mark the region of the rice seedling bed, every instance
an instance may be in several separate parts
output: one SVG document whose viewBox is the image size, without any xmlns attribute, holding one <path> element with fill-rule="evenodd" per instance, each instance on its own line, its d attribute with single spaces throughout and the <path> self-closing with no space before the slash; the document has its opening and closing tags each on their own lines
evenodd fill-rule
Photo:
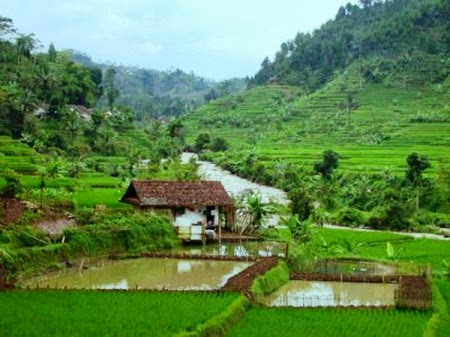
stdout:
<svg viewBox="0 0 450 337">
<path fill-rule="evenodd" d="M 13 291 L 0 292 L 0 330 L 4 336 L 13 337 L 52 336 L 82 336 L 86 337 L 109 336 L 172 336 L 185 331 L 193 331 L 197 325 L 220 313 L 236 299 L 239 295 L 231 293 L 185 292 L 139 292 L 129 291 L 125 292 L 71 291 L 56 291 L 52 290 L 38 291 L 17 290 Z"/>
<path fill-rule="evenodd" d="M 286 337 L 295 336 L 336 337 L 334 336 L 358 337 L 362 336 L 379 337 L 422 336 L 426 322 L 431 317 L 431 312 L 415 311 L 377 310 L 350 309 L 346 310 L 320 309 L 290 309 L 252 308 L 241 322 L 229 333 L 227 337 L 244 336 L 249 337 L 282 336 Z"/>
</svg>

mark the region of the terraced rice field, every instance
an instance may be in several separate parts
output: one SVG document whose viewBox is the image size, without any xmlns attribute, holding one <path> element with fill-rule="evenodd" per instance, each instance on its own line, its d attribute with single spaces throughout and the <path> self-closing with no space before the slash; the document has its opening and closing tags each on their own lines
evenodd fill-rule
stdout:
<svg viewBox="0 0 450 337">
<path fill-rule="evenodd" d="M 410 153 L 415 152 L 428 156 L 432 166 L 429 172 L 436 172 L 441 167 L 450 167 L 450 104 L 450 92 L 438 92 L 432 87 L 424 89 L 396 87 L 389 87 L 382 84 L 364 84 L 361 90 L 355 75 L 350 74 L 346 81 L 340 77 L 319 91 L 306 97 L 300 94 L 297 88 L 274 85 L 254 88 L 247 92 L 231 98 L 220 99 L 202 107 L 187 117 L 185 124 L 189 142 L 193 141 L 199 132 L 209 132 L 213 135 L 225 137 L 236 149 L 243 148 L 253 148 L 261 161 L 269 163 L 279 159 L 311 167 L 313 162 L 320 160 L 322 152 L 327 149 L 332 149 L 341 155 L 340 168 L 344 170 L 361 171 L 369 173 L 379 173 L 387 169 L 398 174 L 403 174 L 406 165 L 405 160 Z M 447 122 L 419 123 L 414 120 L 417 116 L 438 116 L 446 118 Z M 354 92 L 353 102 L 357 105 L 348 114 L 345 108 L 348 91 Z"/>
</svg>

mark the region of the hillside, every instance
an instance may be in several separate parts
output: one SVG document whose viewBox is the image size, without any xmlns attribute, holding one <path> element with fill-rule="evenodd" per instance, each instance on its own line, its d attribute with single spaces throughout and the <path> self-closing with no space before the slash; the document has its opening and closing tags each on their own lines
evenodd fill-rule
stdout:
<svg viewBox="0 0 450 337">
<path fill-rule="evenodd" d="M 377 172 L 388 169 L 401 174 L 404 170 L 404 159 L 412 151 L 428 154 L 434 171 L 447 166 L 450 129 L 450 78 L 449 24 L 450 10 L 448 2 L 439 0 L 421 0 L 413 1 L 395 0 L 391 1 L 361 1 L 361 7 L 349 4 L 340 8 L 336 17 L 311 34 L 298 34 L 294 40 L 282 44 L 272 63 L 266 58 L 261 69 L 249 82 L 255 87 L 246 93 L 232 96 L 201 107 L 190 115 L 186 123 L 192 139 L 200 132 L 208 131 L 225 138 L 236 148 L 246 144 L 258 153 L 260 161 L 283 160 L 308 165 L 317 160 L 324 149 L 332 149 L 341 154 L 341 167 L 352 171 Z M 348 41 L 343 44 L 344 36 Z"/>
<path fill-rule="evenodd" d="M 298 33 L 294 39 L 283 43 L 271 62 L 268 57 L 262 62 L 261 69 L 249 82 L 253 85 L 265 84 L 275 79 L 280 83 L 300 86 L 306 93 L 316 90 L 334 77 L 335 71 L 341 71 L 356 61 L 361 62 L 361 72 L 370 80 L 381 81 L 380 71 L 388 70 L 392 73 L 405 70 L 419 75 L 414 77 L 420 83 L 444 81 L 449 71 L 448 57 L 450 42 L 450 28 L 448 23 L 450 16 L 450 6 L 448 0 L 401 0 L 383 1 L 361 0 L 361 7 L 349 3 L 339 9 L 335 19 L 329 21 L 310 34 Z M 374 64 L 374 58 L 388 59 L 395 64 L 383 63 Z"/>
<path fill-rule="evenodd" d="M 172 69 L 165 71 L 161 71 L 136 67 L 94 62 L 89 56 L 75 51 L 70 51 L 73 59 L 78 63 L 88 67 L 101 69 L 104 75 L 108 69 L 113 69 L 115 73 L 115 85 L 119 93 L 116 102 L 130 107 L 135 111 L 138 121 L 148 117 L 177 116 L 188 112 L 202 104 L 211 97 L 219 97 L 245 90 L 247 85 L 244 79 L 235 78 L 219 82 L 197 76 L 193 73 L 186 73 L 179 69 Z M 98 103 L 98 107 L 107 107 L 107 101 L 104 96 Z"/>
<path fill-rule="evenodd" d="M 449 27 L 446 20 L 449 14 L 447 3 L 440 1 L 396 1 L 382 2 L 365 1 L 365 8 L 347 5 L 337 18 L 305 38 L 302 43 L 290 46 L 282 58 L 279 52 L 272 63 L 266 59 L 261 69 L 251 81 L 253 87 L 246 92 L 220 99 L 203 106 L 188 115 L 185 122 L 189 143 L 197 143 L 205 133 L 225 139 L 232 146 L 225 152 L 203 152 L 203 156 L 240 175 L 266 184 L 275 185 L 287 191 L 292 201 L 292 211 L 304 220 L 353 225 L 365 224 L 375 228 L 393 228 L 402 229 L 432 224 L 449 227 L 450 195 L 450 56 L 447 42 Z M 342 54 L 341 63 L 334 62 L 339 55 L 333 51 L 326 57 L 326 45 L 337 41 L 329 36 L 330 31 L 348 33 L 353 37 L 359 52 L 357 56 L 348 52 Z M 368 49 L 364 41 L 375 41 L 381 31 L 384 39 Z M 427 34 L 434 47 L 426 46 L 424 39 Z M 408 29 L 400 29 L 397 20 Z M 384 8 L 384 16 L 378 13 Z"/>
<path fill-rule="evenodd" d="M 255 148 L 262 161 L 285 160 L 296 163 L 310 165 L 319 159 L 321 152 L 329 148 L 341 154 L 341 168 L 354 171 L 379 172 L 388 169 L 403 174 L 405 158 L 409 153 L 415 151 L 428 155 L 435 171 L 441 166 L 449 167 L 450 125 L 450 94 L 448 85 L 431 85 L 422 89 L 387 86 L 383 84 L 367 83 L 360 88 L 357 80 L 349 67 L 349 71 L 333 80 L 320 90 L 310 95 L 304 96 L 299 93 L 299 89 L 291 86 L 269 85 L 255 88 L 245 93 L 216 101 L 200 108 L 189 116 L 187 123 L 187 133 L 194 139 L 196 133 L 208 131 L 212 134 L 224 137 L 236 148 L 246 145 Z M 342 87 L 357 87 L 352 95 L 354 107 L 348 112 L 348 91 Z"/>
</svg>

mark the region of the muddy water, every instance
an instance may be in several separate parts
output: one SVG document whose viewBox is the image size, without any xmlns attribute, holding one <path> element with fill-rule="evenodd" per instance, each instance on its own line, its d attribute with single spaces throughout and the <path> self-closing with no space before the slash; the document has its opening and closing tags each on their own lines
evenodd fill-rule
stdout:
<svg viewBox="0 0 450 337">
<path fill-rule="evenodd" d="M 262 202 L 267 203 L 271 201 L 283 205 L 288 205 L 290 202 L 287 196 L 286 192 L 276 188 L 255 183 L 232 174 L 228 171 L 224 170 L 212 163 L 204 161 L 198 161 L 199 167 L 199 174 L 206 180 L 220 181 L 227 193 L 233 196 L 238 196 L 251 190 L 260 194 Z M 267 220 L 266 225 L 273 226 L 278 226 L 280 221 L 279 215 L 276 214 L 271 216 Z M 193 157 L 197 158 L 197 155 L 192 153 L 183 153 L 181 157 L 182 162 L 186 162 Z"/>
<path fill-rule="evenodd" d="M 347 275 L 364 275 L 368 276 L 379 275 L 393 275 L 397 274 L 397 267 L 393 265 L 384 264 L 375 262 L 365 261 L 347 261 L 325 260 L 317 262 L 315 270 L 316 273 L 332 275 L 338 275 L 342 274 Z"/>
<path fill-rule="evenodd" d="M 189 290 L 211 290 L 221 288 L 230 277 L 249 267 L 251 263 L 244 262 L 201 260 L 153 259 L 130 259 L 132 260 L 105 261 L 99 265 L 85 270 L 67 269 L 28 280 L 24 285 L 33 288 L 51 288 L 98 289 L 148 289 Z"/>
<path fill-rule="evenodd" d="M 262 202 L 268 202 L 272 200 L 280 204 L 284 204 L 285 205 L 289 203 L 286 192 L 279 189 L 255 183 L 243 178 L 241 178 L 209 162 L 202 161 L 198 161 L 199 165 L 199 174 L 207 180 L 213 180 L 220 181 L 228 193 L 232 195 L 238 195 L 249 190 L 257 191 L 261 194 Z M 183 153 L 181 158 L 183 162 L 187 162 L 191 158 L 196 156 L 196 154 L 188 153 Z"/>
<path fill-rule="evenodd" d="M 327 307 L 342 306 L 392 306 L 395 304 L 394 299 L 394 293 L 398 286 L 397 284 L 351 283 L 353 282 L 329 282 L 307 281 L 290 281 L 273 293 L 263 299 L 263 303 L 269 306 L 316 307 L 323 306 Z"/>
<path fill-rule="evenodd" d="M 213 243 L 205 245 L 188 245 L 175 248 L 170 251 L 172 253 L 181 253 L 193 255 L 219 256 L 236 257 L 268 257 L 272 256 L 285 257 L 286 243 L 272 242 L 243 242 L 241 243 L 227 243 L 225 244 Z"/>
</svg>

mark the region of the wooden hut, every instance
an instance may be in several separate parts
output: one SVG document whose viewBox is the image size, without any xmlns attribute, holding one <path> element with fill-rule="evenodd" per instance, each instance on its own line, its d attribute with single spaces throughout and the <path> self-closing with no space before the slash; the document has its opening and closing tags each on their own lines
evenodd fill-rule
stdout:
<svg viewBox="0 0 450 337">
<path fill-rule="evenodd" d="M 129 203 L 140 209 L 167 210 L 173 220 L 174 226 L 178 234 L 179 238 L 185 241 L 205 241 L 207 237 L 221 239 L 221 230 L 222 226 L 230 226 L 234 225 L 234 207 L 231 199 L 220 182 L 216 181 L 200 181 L 196 182 L 174 181 L 160 181 L 146 180 L 144 181 L 132 181 L 121 199 L 121 202 Z"/>
</svg>

